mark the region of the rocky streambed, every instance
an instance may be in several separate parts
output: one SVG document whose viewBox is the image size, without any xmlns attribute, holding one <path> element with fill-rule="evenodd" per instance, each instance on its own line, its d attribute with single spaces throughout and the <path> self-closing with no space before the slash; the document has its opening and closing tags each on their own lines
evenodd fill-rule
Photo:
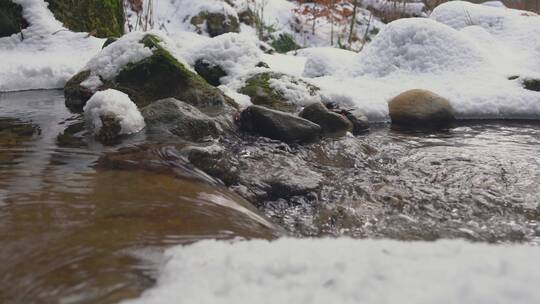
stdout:
<svg viewBox="0 0 540 304">
<path fill-rule="evenodd" d="M 0 95 L 0 256 L 3 262 L 0 268 L 0 302 L 114 303 L 121 299 L 134 297 L 153 284 L 161 250 L 175 244 L 184 244 L 203 239 L 262 238 L 271 239 L 282 235 L 307 236 L 345 236 L 410 240 L 432 240 L 442 238 L 457 238 L 498 243 L 516 242 L 538 244 L 540 235 L 539 176 L 540 125 L 528 122 L 486 121 L 460 123 L 438 131 L 396 130 L 385 124 L 371 126 L 370 132 L 357 135 L 327 136 L 314 142 L 288 143 L 263 137 L 234 128 L 225 135 L 212 136 L 191 134 L 197 141 L 187 140 L 163 125 L 150 126 L 143 132 L 104 144 L 98 141 L 84 126 L 84 118 L 65 109 L 63 91 L 30 91 Z"/>
</svg>

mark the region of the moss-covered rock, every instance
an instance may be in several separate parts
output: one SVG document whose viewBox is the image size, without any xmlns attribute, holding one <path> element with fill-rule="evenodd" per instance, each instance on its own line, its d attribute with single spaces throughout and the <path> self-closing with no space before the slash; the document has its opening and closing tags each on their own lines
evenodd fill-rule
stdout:
<svg viewBox="0 0 540 304">
<path fill-rule="evenodd" d="M 233 32 L 238 33 L 240 29 L 238 19 L 234 16 L 227 15 L 220 13 L 201 12 L 190 20 L 191 24 L 195 26 L 200 34 L 205 31 L 212 37 L 218 36 L 226 33 Z"/>
<path fill-rule="evenodd" d="M 46 0 L 49 4 L 49 9 L 53 12 L 54 16 L 68 28 L 73 31 L 86 32 L 92 32 L 98 37 L 102 38 L 113 37 L 120 37 L 124 32 L 124 14 L 122 0 Z"/>
<path fill-rule="evenodd" d="M 263 106 L 282 111 L 291 112 L 295 112 L 299 110 L 299 106 L 286 98 L 283 93 L 271 87 L 270 82 L 271 79 L 279 79 L 286 76 L 285 74 L 273 72 L 263 72 L 253 76 L 247 80 L 245 86 L 240 89 L 239 92 L 249 96 L 253 104 Z M 299 79 L 290 78 L 292 79 L 290 81 L 296 84 L 300 83 L 306 87 L 312 96 L 318 95 L 319 88 L 312 85 Z"/>
<path fill-rule="evenodd" d="M 295 41 L 293 37 L 289 34 L 285 33 L 280 33 L 278 37 L 271 42 L 271 46 L 273 47 L 276 52 L 282 53 L 286 53 L 290 51 L 296 50 L 301 48 Z"/>
<path fill-rule="evenodd" d="M 152 50 L 153 55 L 138 62 L 126 65 L 115 78 L 107 81 L 102 79 L 103 85 L 96 90 L 102 90 L 110 88 L 125 92 L 140 108 L 156 100 L 172 97 L 186 102 L 196 107 L 204 113 L 212 116 L 222 114 L 225 110 L 235 108 L 236 104 L 218 89 L 211 86 L 201 77 L 184 66 L 160 44 L 160 39 L 156 36 L 147 34 L 140 42 Z M 80 84 L 90 76 L 91 71 L 85 71 L 78 74 L 68 81 L 65 88 L 66 104 L 69 108 L 75 111 L 80 111 L 90 96 L 87 95 L 89 91 Z"/>
<path fill-rule="evenodd" d="M 28 26 L 28 24 L 22 15 L 22 7 L 19 5 L 14 3 L 9 0 L 0 0 L 0 37 L 11 36 L 11 35 L 19 32 Z"/>
</svg>

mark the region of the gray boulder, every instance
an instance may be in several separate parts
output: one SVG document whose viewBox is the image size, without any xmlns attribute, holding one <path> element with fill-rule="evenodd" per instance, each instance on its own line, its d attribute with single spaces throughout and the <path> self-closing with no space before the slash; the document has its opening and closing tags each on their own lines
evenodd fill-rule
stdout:
<svg viewBox="0 0 540 304">
<path fill-rule="evenodd" d="M 448 125 L 455 120 L 454 110 L 448 100 L 432 92 L 425 90 L 414 89 L 405 92 L 393 98 L 389 103 L 389 113 L 393 124 L 409 127 L 440 127 Z"/>
<path fill-rule="evenodd" d="M 313 122 L 317 124 L 321 127 L 323 132 L 328 133 L 343 133 L 353 130 L 353 126 L 352 122 L 348 120 L 345 116 L 339 114 L 328 110 L 326 106 L 319 102 L 310 105 L 306 107 L 300 112 L 299 116 Z"/>
<path fill-rule="evenodd" d="M 191 105 L 173 98 L 168 98 L 153 102 L 153 103 L 141 109 L 141 113 L 148 127 L 154 128 L 159 127 L 165 128 L 170 132 L 184 139 L 192 141 L 200 140 L 206 137 L 217 137 L 221 133 L 222 129 L 219 123 L 214 119 L 203 113 Z"/>
<path fill-rule="evenodd" d="M 310 121 L 291 114 L 254 105 L 249 107 L 242 112 L 240 116 L 240 126 L 242 130 L 255 133 L 269 138 L 283 141 L 288 143 L 312 141 L 318 137 L 322 131 L 320 126 Z"/>
</svg>

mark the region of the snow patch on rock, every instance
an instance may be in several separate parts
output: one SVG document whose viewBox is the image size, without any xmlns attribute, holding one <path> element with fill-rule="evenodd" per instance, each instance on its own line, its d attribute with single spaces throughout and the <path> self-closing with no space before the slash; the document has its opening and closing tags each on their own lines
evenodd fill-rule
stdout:
<svg viewBox="0 0 540 304">
<path fill-rule="evenodd" d="M 137 107 L 131 100 L 127 94 L 112 89 L 96 92 L 88 101 L 84 108 L 84 115 L 86 121 L 95 134 L 99 134 L 102 124 L 101 116 L 112 115 L 117 118 L 118 118 L 121 128 L 120 134 L 126 135 L 136 133 L 142 130 L 145 126 L 144 118 L 142 116 Z"/>
</svg>

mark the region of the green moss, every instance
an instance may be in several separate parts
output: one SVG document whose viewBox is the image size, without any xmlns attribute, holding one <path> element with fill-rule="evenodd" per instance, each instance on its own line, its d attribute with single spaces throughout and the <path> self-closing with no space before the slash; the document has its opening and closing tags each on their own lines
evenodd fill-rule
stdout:
<svg viewBox="0 0 540 304">
<path fill-rule="evenodd" d="M 279 34 L 278 38 L 272 41 L 271 45 L 277 52 L 282 53 L 286 53 L 290 51 L 300 49 L 301 47 L 297 44 L 292 36 L 288 34 L 284 33 L 280 34 Z"/>
<path fill-rule="evenodd" d="M 211 37 L 218 36 L 225 33 L 234 32 L 239 33 L 239 23 L 237 18 L 233 16 L 229 16 L 222 13 L 217 13 L 201 12 L 190 20 L 191 24 L 197 28 L 199 33 L 203 32 L 201 26 L 206 25 L 206 30 Z"/>
<path fill-rule="evenodd" d="M 256 105 L 260 105 L 282 111 L 290 112 L 294 112 L 298 110 L 298 106 L 289 102 L 283 95 L 282 93 L 271 88 L 269 83 L 270 79 L 279 79 L 286 75 L 281 73 L 267 72 L 263 72 L 248 79 L 245 86 L 238 91 L 241 93 L 247 95 L 251 98 L 251 102 Z M 319 90 L 319 88 L 301 80 L 291 79 L 291 82 L 297 84 L 301 83 L 307 87 L 311 95 L 315 95 Z"/>
<path fill-rule="evenodd" d="M 153 35 L 146 35 L 141 42 L 153 51 L 153 55 L 139 62 L 126 66 L 115 79 L 115 84 L 119 90 L 130 88 L 126 93 L 133 96 L 135 102 L 139 105 L 145 105 L 153 101 L 169 97 L 174 97 L 178 99 L 189 103 L 199 108 L 218 108 L 223 106 L 225 99 L 221 91 L 209 85 L 203 78 L 189 70 L 159 44 L 159 38 Z"/>
<path fill-rule="evenodd" d="M 124 16 L 122 2 L 121 0 L 46 0 L 49 4 L 50 9 L 58 20 L 62 22 L 66 27 L 73 31 L 88 32 L 94 32 L 97 37 L 105 38 L 110 37 L 118 37 L 122 35 L 124 31 Z"/>
<path fill-rule="evenodd" d="M 28 26 L 27 22 L 22 16 L 22 7 L 19 5 L 14 3 L 9 0 L 0 0 L 0 37 L 11 36 L 11 35 L 19 32 Z"/>
<path fill-rule="evenodd" d="M 102 80 L 103 84 L 98 90 L 110 88 L 125 92 L 141 108 L 157 100 L 172 97 L 193 105 L 206 114 L 211 116 L 223 114 L 225 110 L 231 110 L 231 108 L 238 108 L 237 104 L 231 99 L 227 97 L 218 89 L 210 85 L 201 77 L 184 66 L 161 45 L 158 37 L 148 34 L 140 42 L 152 50 L 153 55 L 141 61 L 126 65 L 115 78 L 109 81 Z M 66 104 L 72 110 L 81 110 L 85 103 L 91 96 L 90 92 L 79 84 L 90 76 L 90 71 L 84 71 L 74 76 L 65 86 Z"/>
</svg>

